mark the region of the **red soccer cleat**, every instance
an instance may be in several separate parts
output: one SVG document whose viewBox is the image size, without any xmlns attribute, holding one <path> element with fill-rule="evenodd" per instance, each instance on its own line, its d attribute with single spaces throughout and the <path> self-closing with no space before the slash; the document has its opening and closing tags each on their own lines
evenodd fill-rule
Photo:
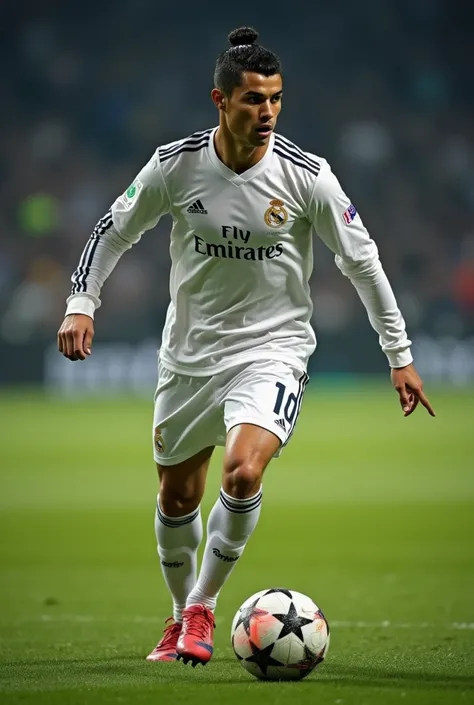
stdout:
<svg viewBox="0 0 474 705">
<path fill-rule="evenodd" d="M 203 605 L 197 604 L 191 606 L 183 611 L 183 619 L 182 630 L 177 643 L 177 659 L 183 661 L 186 665 L 190 660 L 194 668 L 200 662 L 203 666 L 210 660 L 213 653 L 213 634 L 215 626 L 214 616 L 211 610 Z"/>
<path fill-rule="evenodd" d="M 164 635 L 152 652 L 146 657 L 146 660 L 155 662 L 160 661 L 170 662 L 177 660 L 177 642 L 182 629 L 182 624 L 174 621 L 172 616 L 165 621 L 167 625 L 164 630 Z M 173 620 L 171 624 L 167 623 Z"/>
</svg>

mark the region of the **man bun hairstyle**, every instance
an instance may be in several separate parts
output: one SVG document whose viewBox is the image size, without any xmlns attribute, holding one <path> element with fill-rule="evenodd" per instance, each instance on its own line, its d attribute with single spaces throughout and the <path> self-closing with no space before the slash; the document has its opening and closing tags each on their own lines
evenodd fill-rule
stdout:
<svg viewBox="0 0 474 705">
<path fill-rule="evenodd" d="M 228 39 L 231 46 L 221 53 L 217 59 L 214 74 L 214 86 L 230 97 L 235 87 L 242 85 L 242 72 L 253 72 L 269 76 L 282 73 L 281 61 L 276 54 L 257 43 L 259 36 L 258 32 L 250 27 L 241 27 L 229 32 Z"/>
<path fill-rule="evenodd" d="M 236 29 L 229 33 L 228 38 L 229 43 L 233 46 L 249 45 L 254 44 L 257 42 L 259 36 L 258 32 L 254 29 L 250 27 L 242 27 L 237 29 Z"/>
</svg>

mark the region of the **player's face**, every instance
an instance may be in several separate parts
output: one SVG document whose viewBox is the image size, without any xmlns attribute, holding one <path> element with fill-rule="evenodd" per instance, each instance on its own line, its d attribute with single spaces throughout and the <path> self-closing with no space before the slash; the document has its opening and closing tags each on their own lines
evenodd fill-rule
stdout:
<svg viewBox="0 0 474 705">
<path fill-rule="evenodd" d="M 275 127 L 281 108 L 282 90 L 282 78 L 280 74 L 269 76 L 251 72 L 244 72 L 242 76 L 242 84 L 234 89 L 233 93 L 226 101 L 225 118 L 230 131 L 238 141 L 256 147 L 266 145 Z"/>
</svg>

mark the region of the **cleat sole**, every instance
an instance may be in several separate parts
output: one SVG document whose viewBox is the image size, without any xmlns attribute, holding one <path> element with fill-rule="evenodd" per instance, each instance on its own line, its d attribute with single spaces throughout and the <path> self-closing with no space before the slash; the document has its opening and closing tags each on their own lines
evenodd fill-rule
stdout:
<svg viewBox="0 0 474 705">
<path fill-rule="evenodd" d="M 182 661 L 183 664 L 186 665 L 191 662 L 192 667 L 194 668 L 198 665 L 200 664 L 204 666 L 208 663 L 207 661 L 203 661 L 197 658 L 194 658 L 190 656 L 178 654 L 176 658 L 177 661 Z"/>
</svg>

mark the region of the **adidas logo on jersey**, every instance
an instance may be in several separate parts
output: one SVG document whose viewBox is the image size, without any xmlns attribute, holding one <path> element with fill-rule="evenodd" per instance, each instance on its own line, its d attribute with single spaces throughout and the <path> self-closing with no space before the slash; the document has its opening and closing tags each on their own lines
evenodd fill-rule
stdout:
<svg viewBox="0 0 474 705">
<path fill-rule="evenodd" d="M 286 431 L 286 425 L 284 419 L 277 419 L 276 418 L 275 423 L 279 426 L 284 430 Z"/>
<path fill-rule="evenodd" d="M 188 207 L 187 212 L 191 214 L 207 214 L 208 212 L 204 207 L 201 201 L 199 199 L 192 203 L 192 205 Z"/>
</svg>

